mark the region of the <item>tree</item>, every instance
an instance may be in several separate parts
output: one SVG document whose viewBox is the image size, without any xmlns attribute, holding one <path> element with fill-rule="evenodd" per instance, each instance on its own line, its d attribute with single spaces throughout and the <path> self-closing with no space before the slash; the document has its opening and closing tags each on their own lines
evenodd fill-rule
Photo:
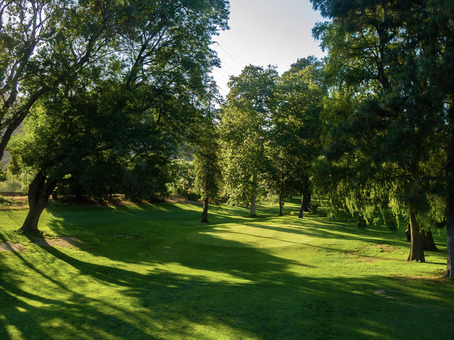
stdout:
<svg viewBox="0 0 454 340">
<path fill-rule="evenodd" d="M 56 89 L 63 83 L 77 79 L 87 68 L 106 63 L 115 63 L 119 69 L 128 69 L 126 84 L 131 85 L 140 77 L 148 78 L 154 69 L 164 66 L 159 60 L 172 58 L 187 70 L 198 67 L 210 57 L 210 66 L 217 63 L 213 53 L 209 48 L 211 36 L 219 29 L 227 28 L 228 4 L 225 0 L 174 1 L 158 4 L 154 2 L 114 1 L 57 1 L 33 0 L 29 1 L 0 1 L 0 159 L 13 133 L 22 122 L 35 103 L 44 95 Z M 179 82 L 197 81 L 198 72 L 178 73 L 177 69 L 167 68 L 168 77 L 157 77 L 153 79 L 156 83 L 167 82 L 171 78 L 180 77 Z"/>
<path fill-rule="evenodd" d="M 249 65 L 242 72 L 238 77 L 232 77 L 229 83 L 230 91 L 227 97 L 227 101 L 221 110 L 220 119 L 220 126 L 223 176 L 224 182 L 224 193 L 229 197 L 231 202 L 250 204 L 250 216 L 256 216 L 255 208 L 260 184 L 264 174 L 268 148 L 271 113 L 273 102 L 272 96 L 278 76 L 276 69 L 272 67 L 265 68 Z"/>
<path fill-rule="evenodd" d="M 194 154 L 195 186 L 197 192 L 201 195 L 203 203 L 202 222 L 208 222 L 208 209 L 210 199 L 214 199 L 218 193 L 221 180 L 221 173 L 218 156 L 219 152 L 219 146 L 217 140 L 216 131 L 212 121 L 208 120 L 206 127 L 200 131 L 201 133 L 198 147 Z"/>
<path fill-rule="evenodd" d="M 423 70 L 423 66 L 428 49 L 422 42 L 420 32 L 424 31 L 430 15 L 413 1 L 386 1 L 378 3 L 374 1 L 356 1 L 346 2 L 313 0 L 314 8 L 322 10 L 322 14 L 335 19 L 331 23 L 320 24 L 314 31 L 329 49 L 327 68 L 334 90 L 341 93 L 337 98 L 347 99 L 352 105 L 336 104 L 336 97 L 330 100 L 332 116 L 337 123 L 331 134 L 331 142 L 325 159 L 337 169 L 331 172 L 349 178 L 339 183 L 336 176 L 332 182 L 337 189 L 341 186 L 352 197 L 351 206 L 359 210 L 370 197 L 379 202 L 386 202 L 390 196 L 394 201 L 407 208 L 412 236 L 409 260 L 425 261 L 416 215 L 425 213 L 430 207 L 426 196 L 440 181 L 440 168 L 429 168 L 428 164 L 431 154 L 442 148 L 445 125 L 443 95 Z M 348 113 L 337 109 L 349 108 Z"/>
<path fill-rule="evenodd" d="M 197 131 L 194 135 L 194 140 L 195 148 L 193 164 L 194 165 L 195 185 L 196 192 L 201 195 L 203 203 L 203 208 L 201 222 L 208 223 L 208 212 L 210 199 L 216 198 L 220 188 L 222 179 L 219 158 L 220 154 L 218 130 L 216 125 L 218 110 L 213 107 L 215 103 L 222 103 L 214 81 L 209 87 L 200 119 L 198 126 Z"/>
<path fill-rule="evenodd" d="M 72 1 L 52 1 L 33 0 L 29 1 L 0 1 L 0 159 L 13 133 L 20 125 L 38 100 L 65 82 L 77 79 L 80 73 L 103 57 L 107 55 L 106 49 L 112 38 L 112 32 L 111 28 L 115 26 L 114 18 L 111 14 L 113 5 L 110 1 L 105 2 L 103 6 L 97 6 L 94 1 L 84 1 L 79 3 Z"/>
<path fill-rule="evenodd" d="M 122 176 L 123 160 L 131 148 L 132 139 L 129 134 L 135 132 L 132 117 L 119 114 L 115 115 L 108 112 L 101 113 L 96 111 L 100 98 L 93 93 L 87 94 L 80 93 L 75 97 L 67 98 L 63 90 L 60 97 L 52 97 L 35 105 L 23 126 L 23 134 L 14 136 L 10 148 L 13 158 L 11 165 L 13 172 L 26 172 L 32 175 L 33 179 L 29 187 L 28 196 L 30 208 L 26 219 L 20 230 L 26 233 L 39 233 L 38 224 L 40 215 L 46 206 L 51 193 L 58 183 L 71 182 L 75 181 L 86 189 L 89 183 L 109 185 L 117 183 Z M 109 128 L 110 124 L 115 125 L 115 129 Z M 96 187 L 90 189 L 97 191 Z"/>
<path fill-rule="evenodd" d="M 447 110 L 447 115 L 446 122 L 448 127 L 449 135 L 447 138 L 447 150 L 445 171 L 446 177 L 446 220 L 448 237 L 447 238 L 447 267 L 445 275 L 450 278 L 454 278 L 454 87 L 452 82 L 447 75 L 454 73 L 454 28 L 452 22 L 454 15 L 454 8 L 451 1 L 432 0 L 434 1 L 421 1 L 418 3 L 425 11 L 430 13 L 430 19 L 427 32 L 422 31 L 424 44 L 430 52 L 424 64 L 424 70 L 437 85 L 439 91 L 444 94 L 444 99 Z"/>
<path fill-rule="evenodd" d="M 99 6 L 113 18 L 112 25 L 105 29 L 114 34 L 114 39 L 109 40 L 107 58 L 94 63 L 92 68 L 82 70 L 77 77 L 69 77 L 56 88 L 40 100 L 40 106 L 36 105 L 25 136 L 16 142 L 12 150 L 18 156 L 18 162 L 47 181 L 60 181 L 70 176 L 80 179 L 93 177 L 83 169 L 94 169 L 92 165 L 117 166 L 119 177 L 124 178 L 124 160 L 132 155 L 135 160 L 157 159 L 153 156 L 163 152 L 170 159 L 170 150 L 186 134 L 197 111 L 198 99 L 204 95 L 210 68 L 218 63 L 214 53 L 209 47 L 211 36 L 226 27 L 227 5 L 223 0 L 186 2 L 176 1 L 157 5 L 153 2 L 107 2 Z M 42 180 L 38 181 L 37 190 L 30 190 L 29 195 L 49 197 Z M 38 227 L 34 225 L 22 227 L 25 232 L 36 232 Z M 87 1 L 84 8 L 97 9 L 98 3 Z M 31 220 L 38 222 L 40 210 Z M 142 166 L 143 162 L 129 162 Z M 28 213 L 34 215 L 34 210 Z"/>
<path fill-rule="evenodd" d="M 321 63 L 314 57 L 299 59 L 287 72 L 280 77 L 274 96 L 276 107 L 272 114 L 271 133 L 271 151 L 275 170 L 274 181 L 277 184 L 280 210 L 278 214 L 282 215 L 283 197 L 287 194 L 291 194 L 298 190 L 302 195 L 302 203 L 300 209 L 299 217 L 303 218 L 303 211 L 307 211 L 310 201 L 311 193 L 309 173 L 313 161 L 321 153 L 320 144 L 320 128 L 319 115 L 322 101 L 325 91 L 321 76 Z"/>
</svg>

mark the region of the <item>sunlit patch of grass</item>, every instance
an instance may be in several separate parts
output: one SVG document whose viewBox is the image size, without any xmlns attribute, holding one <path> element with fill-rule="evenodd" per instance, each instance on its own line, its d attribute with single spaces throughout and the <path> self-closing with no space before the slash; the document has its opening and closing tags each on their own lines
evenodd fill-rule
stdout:
<svg viewBox="0 0 454 340">
<path fill-rule="evenodd" d="M 230 339 L 371 338 L 413 338 L 450 337 L 453 331 L 454 285 L 441 277 L 446 264 L 445 232 L 434 236 L 441 252 L 427 253 L 427 264 L 405 262 L 409 247 L 402 229 L 394 233 L 379 225 L 362 230 L 345 221 L 329 221 L 321 214 L 306 214 L 303 219 L 297 219 L 297 204 L 287 203 L 284 217 L 277 217 L 277 207 L 269 205 L 259 207 L 257 219 L 248 217 L 248 210 L 240 207 L 210 207 L 209 224 L 200 223 L 201 206 L 196 204 L 134 204 L 115 207 L 55 207 L 44 213 L 40 226 L 47 237 L 72 236 L 83 242 L 71 247 L 48 247 L 36 244 L 24 235 L 16 232 L 25 217 L 26 210 L 0 211 L 0 241 L 21 242 L 27 250 L 22 253 L 0 252 L 0 339 L 80 339 L 171 338 Z"/>
</svg>

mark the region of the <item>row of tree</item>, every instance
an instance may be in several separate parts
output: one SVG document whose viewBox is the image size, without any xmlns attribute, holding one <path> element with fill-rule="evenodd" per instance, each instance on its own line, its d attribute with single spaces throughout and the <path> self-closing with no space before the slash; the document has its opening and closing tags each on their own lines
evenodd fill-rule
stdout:
<svg viewBox="0 0 454 340">
<path fill-rule="evenodd" d="M 306 59 L 301 59 L 280 77 L 273 67 L 264 68 L 253 66 L 247 66 L 238 77 L 232 77 L 229 84 L 230 91 L 220 113 L 219 129 L 223 178 L 223 193 L 234 203 L 248 203 L 250 207 L 250 215 L 255 217 L 255 206 L 258 196 L 273 195 L 279 199 L 279 215 L 282 215 L 283 199 L 291 194 L 302 193 L 304 205 L 300 210 L 300 217 L 310 201 L 309 170 L 313 161 L 320 153 L 320 131 L 319 116 L 322 108 L 321 104 L 326 90 L 321 80 L 321 63 L 311 57 Z"/>
<path fill-rule="evenodd" d="M 272 65 L 266 68 L 250 65 L 245 68 L 239 76 L 232 77 L 229 84 L 230 92 L 221 107 L 211 107 L 203 125 L 200 126 L 199 137 L 196 144 L 192 144 L 188 154 L 173 161 L 174 181 L 169 185 L 173 192 L 190 198 L 193 194 L 201 195 L 205 205 L 203 221 L 206 221 L 206 212 L 209 200 L 218 198 L 236 205 L 247 205 L 250 209 L 250 216 L 256 216 L 256 202 L 261 199 L 276 199 L 279 203 L 279 215 L 282 215 L 283 199 L 298 193 L 303 196 L 300 212 L 301 218 L 304 211 L 308 211 L 311 198 L 311 170 L 313 162 L 321 153 L 321 136 L 322 130 L 319 117 L 322 110 L 323 99 L 327 93 L 322 81 L 322 63 L 313 57 L 299 59 L 289 71 L 280 76 Z"/>
<path fill-rule="evenodd" d="M 395 1 L 389 0 L 344 1 L 336 0 L 313 0 L 314 7 L 332 20 L 314 27 L 314 33 L 328 53 L 322 65 L 312 58 L 300 60 L 280 78 L 274 68 L 246 67 L 240 76 L 230 78 L 230 91 L 219 115 L 218 131 L 224 196 L 236 203 L 248 203 L 253 217 L 258 195 L 273 194 L 278 197 L 282 208 L 282 198 L 290 193 L 303 192 L 305 197 L 310 197 L 310 188 L 315 189 L 329 199 L 333 208 L 340 208 L 359 215 L 360 221 L 367 223 L 379 215 L 393 229 L 403 215 L 408 222 L 411 242 L 408 260 L 425 261 L 421 231 L 430 233 L 430 228 L 448 226 L 448 259 L 446 276 L 453 277 L 454 245 L 454 89 L 451 77 L 454 73 L 454 8 L 452 1 L 420 0 Z"/>
<path fill-rule="evenodd" d="M 379 215 L 392 227 L 405 214 L 410 225 L 411 241 L 409 260 L 425 261 L 420 230 L 431 226 L 448 224 L 448 263 L 446 275 L 453 278 L 454 244 L 454 119 L 452 74 L 454 65 L 453 7 L 450 1 L 432 0 L 354 0 L 312 0 L 314 7 L 331 20 L 316 27 L 314 33 L 329 53 L 323 62 L 311 57 L 299 60 L 280 77 L 274 67 L 247 66 L 240 75 L 230 79 L 228 99 L 219 107 L 215 105 L 217 95 L 208 73 L 218 62 L 210 47 L 212 35 L 226 27 L 228 3 L 220 0 L 174 1 L 36 1 L 23 2 L 0 1 L 1 97 L 1 153 L 8 144 L 13 157 L 11 168 L 15 173 L 28 175 L 30 212 L 22 228 L 26 232 L 38 232 L 38 218 L 54 190 L 76 196 L 102 197 L 114 193 L 123 193 L 134 199 L 152 199 L 154 194 L 165 192 L 173 164 L 182 168 L 187 160 L 176 160 L 183 150 L 189 150 L 195 189 L 204 202 L 202 221 L 206 221 L 209 200 L 220 196 L 236 204 L 248 204 L 253 217 L 258 198 L 272 196 L 278 198 L 281 215 L 284 197 L 297 193 L 303 196 L 300 216 L 308 207 L 313 190 L 328 198 L 334 211 L 340 208 L 356 214 L 366 223 Z M 13 131 L 22 124 L 22 132 L 9 143 Z"/>
</svg>

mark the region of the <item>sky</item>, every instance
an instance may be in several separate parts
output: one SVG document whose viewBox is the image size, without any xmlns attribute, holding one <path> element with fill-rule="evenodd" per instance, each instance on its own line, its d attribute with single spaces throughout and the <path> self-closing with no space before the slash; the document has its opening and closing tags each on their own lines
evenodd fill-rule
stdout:
<svg viewBox="0 0 454 340">
<path fill-rule="evenodd" d="M 212 46 L 221 60 L 221 68 L 213 70 L 213 75 L 219 87 L 221 94 L 225 96 L 228 92 L 227 82 L 231 75 L 239 75 L 244 67 L 250 64 L 265 67 L 269 65 L 276 65 L 280 74 L 288 70 L 297 59 L 313 55 L 319 58 L 325 56 L 318 43 L 312 36 L 312 29 L 316 23 L 325 21 L 318 12 L 314 11 L 309 0 L 230 0 L 230 9 L 229 30 L 221 32 L 219 36 L 212 37 L 214 42 Z"/>
</svg>

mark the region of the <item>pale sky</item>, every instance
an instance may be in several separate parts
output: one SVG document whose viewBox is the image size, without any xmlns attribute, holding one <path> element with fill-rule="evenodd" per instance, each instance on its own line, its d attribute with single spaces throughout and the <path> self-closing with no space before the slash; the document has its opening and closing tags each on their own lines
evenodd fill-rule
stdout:
<svg viewBox="0 0 454 340">
<path fill-rule="evenodd" d="M 312 29 L 316 23 L 325 21 L 318 12 L 314 11 L 309 0 L 230 0 L 230 18 L 229 22 L 230 30 L 222 32 L 212 39 L 217 43 L 212 46 L 217 52 L 222 64 L 222 69 L 215 69 L 213 75 L 220 89 L 221 95 L 226 95 L 228 91 L 227 83 L 230 75 L 239 75 L 244 67 L 250 64 L 260 66 L 277 65 L 279 73 L 285 72 L 297 59 L 313 55 L 319 58 L 324 56 L 319 46 L 319 42 L 312 37 Z"/>
</svg>

